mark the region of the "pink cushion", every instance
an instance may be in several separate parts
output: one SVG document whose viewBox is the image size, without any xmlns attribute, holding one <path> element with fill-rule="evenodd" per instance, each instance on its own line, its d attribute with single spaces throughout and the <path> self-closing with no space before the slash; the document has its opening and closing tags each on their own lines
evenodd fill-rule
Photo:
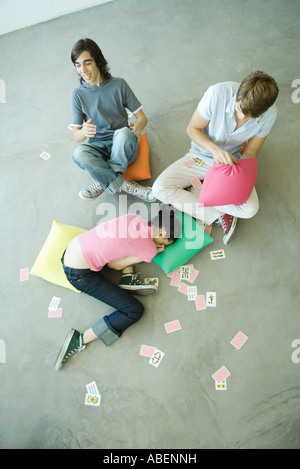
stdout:
<svg viewBox="0 0 300 469">
<path fill-rule="evenodd" d="M 214 164 L 207 174 L 204 180 L 199 199 L 199 204 L 203 204 L 206 206 L 219 206 L 232 204 L 237 206 L 241 205 L 247 201 L 254 187 L 256 179 L 258 163 L 256 158 L 250 158 L 238 160 L 238 164 L 227 165 L 225 164 Z"/>
</svg>

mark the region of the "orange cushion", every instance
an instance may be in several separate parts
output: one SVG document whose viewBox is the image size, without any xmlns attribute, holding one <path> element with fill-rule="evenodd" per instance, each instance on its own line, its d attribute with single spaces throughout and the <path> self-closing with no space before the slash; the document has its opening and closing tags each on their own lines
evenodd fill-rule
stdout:
<svg viewBox="0 0 300 469">
<path fill-rule="evenodd" d="M 147 139 L 147 132 L 142 132 L 139 147 L 139 153 L 136 160 L 132 164 L 128 166 L 126 171 L 122 176 L 128 181 L 133 181 L 150 179 L 151 177 L 149 158 L 149 147 Z"/>
</svg>

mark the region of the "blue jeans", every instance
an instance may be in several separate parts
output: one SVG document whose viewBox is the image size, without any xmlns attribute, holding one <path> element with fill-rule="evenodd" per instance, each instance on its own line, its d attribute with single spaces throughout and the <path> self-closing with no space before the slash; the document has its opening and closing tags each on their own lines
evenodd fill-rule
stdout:
<svg viewBox="0 0 300 469">
<path fill-rule="evenodd" d="M 84 143 L 79 145 L 75 150 L 73 154 L 73 160 L 80 168 L 88 171 L 92 178 L 96 180 L 107 192 L 113 194 L 117 192 L 125 179 L 120 175 L 125 173 L 127 166 L 131 164 L 136 160 L 138 153 L 138 145 L 136 136 L 132 130 L 125 127 L 114 132 L 113 139 L 97 141 L 90 143 Z"/>
<path fill-rule="evenodd" d="M 104 344 L 108 346 L 115 342 L 122 334 L 126 329 L 138 321 L 143 316 L 144 306 L 140 302 L 129 293 L 105 278 L 101 272 L 95 272 L 88 269 L 76 269 L 68 267 L 63 264 L 63 256 L 61 261 L 64 269 L 65 274 L 70 284 L 80 291 L 89 295 L 116 309 L 115 311 L 110 314 L 105 316 L 92 326 L 92 329 L 95 334 Z"/>
</svg>

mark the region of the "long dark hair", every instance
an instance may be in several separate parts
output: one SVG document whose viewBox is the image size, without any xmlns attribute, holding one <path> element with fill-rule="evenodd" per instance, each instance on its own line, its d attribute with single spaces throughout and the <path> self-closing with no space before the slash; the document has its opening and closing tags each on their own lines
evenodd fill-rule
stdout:
<svg viewBox="0 0 300 469">
<path fill-rule="evenodd" d="M 88 38 L 84 38 L 86 39 L 81 39 L 76 42 L 72 49 L 71 54 L 71 60 L 75 66 L 76 61 L 80 54 L 84 51 L 88 51 L 94 59 L 97 66 L 103 78 L 103 79 L 107 79 L 111 78 L 111 75 L 109 69 L 108 63 L 104 57 L 101 50 L 97 44 L 92 40 Z M 81 76 L 80 81 L 82 84 L 84 81 L 82 77 Z"/>
</svg>

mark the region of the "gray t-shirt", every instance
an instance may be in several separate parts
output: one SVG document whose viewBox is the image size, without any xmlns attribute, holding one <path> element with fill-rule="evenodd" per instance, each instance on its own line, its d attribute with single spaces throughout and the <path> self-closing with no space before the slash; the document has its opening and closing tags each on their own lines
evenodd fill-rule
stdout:
<svg viewBox="0 0 300 469">
<path fill-rule="evenodd" d="M 89 142 L 112 139 L 115 130 L 128 126 L 128 114 L 126 109 L 133 113 L 138 112 L 142 107 L 140 102 L 124 79 L 115 77 L 103 81 L 99 87 L 89 84 L 85 82 L 74 89 L 71 95 L 72 125 L 82 126 L 83 122 L 92 119 L 92 123 L 96 125 L 97 129 L 97 133 L 95 137 L 89 139 Z"/>
</svg>

